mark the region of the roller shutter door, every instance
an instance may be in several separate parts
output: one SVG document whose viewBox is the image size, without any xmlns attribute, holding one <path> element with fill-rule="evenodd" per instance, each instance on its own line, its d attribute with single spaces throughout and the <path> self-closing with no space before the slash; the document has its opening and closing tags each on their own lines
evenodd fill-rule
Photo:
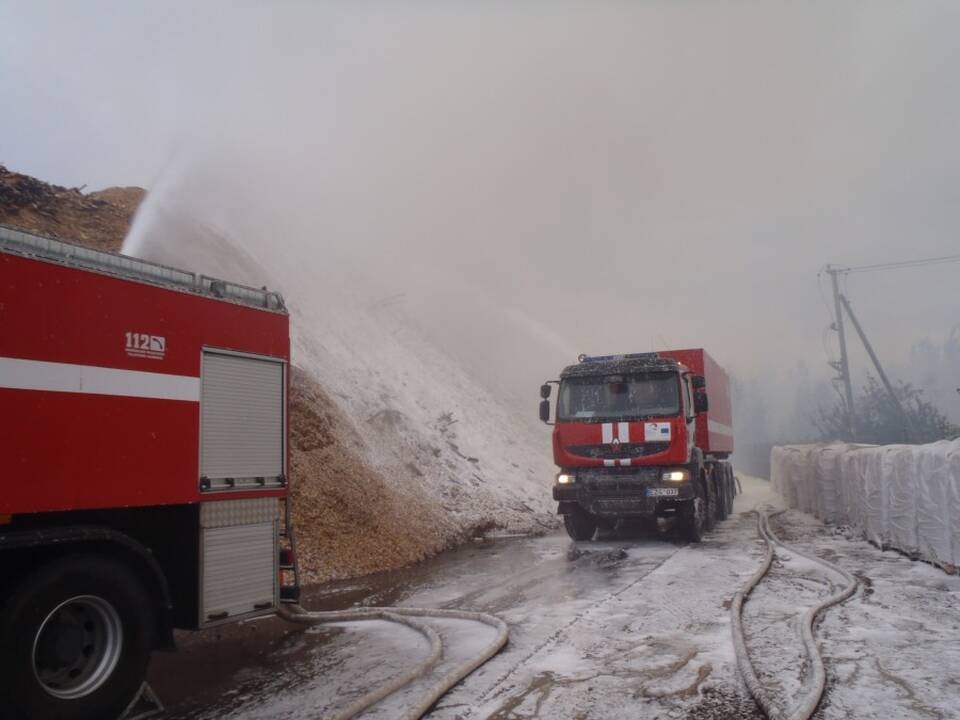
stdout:
<svg viewBox="0 0 960 720">
<path fill-rule="evenodd" d="M 274 498 L 232 500 L 202 503 L 200 515 L 201 533 L 201 603 L 199 625 L 204 626 L 240 616 L 269 612 L 276 607 L 278 591 L 278 554 L 277 539 L 278 501 Z"/>
<path fill-rule="evenodd" d="M 277 361 L 204 351 L 201 388 L 201 476 L 210 489 L 277 484 L 284 472 L 284 363 Z"/>
</svg>

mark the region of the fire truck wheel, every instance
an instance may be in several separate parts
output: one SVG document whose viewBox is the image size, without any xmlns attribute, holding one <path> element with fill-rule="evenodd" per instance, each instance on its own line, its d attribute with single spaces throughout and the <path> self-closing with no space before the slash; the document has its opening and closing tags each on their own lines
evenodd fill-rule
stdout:
<svg viewBox="0 0 960 720">
<path fill-rule="evenodd" d="M 706 497 L 702 485 L 698 483 L 696 496 L 685 503 L 681 511 L 680 517 L 683 535 L 689 542 L 700 543 L 707 531 L 707 516 L 708 510 Z"/>
<path fill-rule="evenodd" d="M 730 503 L 729 492 L 726 468 L 721 465 L 716 475 L 717 483 L 716 482 L 717 491 L 717 519 L 721 521 L 728 518 L 730 509 Z"/>
<path fill-rule="evenodd" d="M 616 535 L 618 531 L 618 521 L 615 519 L 592 516 L 597 524 L 598 539 L 608 539 L 611 537 Z"/>
<path fill-rule="evenodd" d="M 57 718 L 61 720 L 112 720 L 123 712 L 142 685 L 152 646 L 153 604 L 136 575 L 123 564 L 104 555 L 70 555 L 45 566 L 26 579 L 9 598 L 0 617 L 0 705 L 12 720 L 31 718 Z"/>
<path fill-rule="evenodd" d="M 596 519 L 580 507 L 574 507 L 571 512 L 564 515 L 564 522 L 565 528 L 570 538 L 575 541 L 588 541 L 592 539 L 597 529 L 597 523 Z"/>
<path fill-rule="evenodd" d="M 735 483 L 732 469 L 728 464 L 725 468 L 725 484 L 727 504 L 726 503 L 727 511 L 726 509 L 727 516 L 732 515 L 734 508 L 734 501 L 736 493 L 735 488 Z"/>
<path fill-rule="evenodd" d="M 705 531 L 709 531 L 713 530 L 719 517 L 719 507 L 720 499 L 719 486 L 715 473 L 703 478 L 707 489 L 705 520 Z"/>
</svg>

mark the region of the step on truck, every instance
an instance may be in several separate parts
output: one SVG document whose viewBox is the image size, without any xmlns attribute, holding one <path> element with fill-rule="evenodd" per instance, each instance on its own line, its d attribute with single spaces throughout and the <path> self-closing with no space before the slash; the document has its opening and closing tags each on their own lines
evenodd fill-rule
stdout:
<svg viewBox="0 0 960 720">
<path fill-rule="evenodd" d="M 141 694 L 151 651 L 174 648 L 174 629 L 194 630 L 273 613 L 283 601 L 295 602 L 299 593 L 288 501 L 288 440 L 289 320 L 281 295 L 0 226 L 0 444 L 4 466 L 0 486 L 0 717 L 7 719 L 114 720 Z"/>
<path fill-rule="evenodd" d="M 576 541 L 591 540 L 598 528 L 612 529 L 618 521 L 645 521 L 654 527 L 658 517 L 672 518 L 687 539 L 698 543 L 707 531 L 732 511 L 736 483 L 728 458 L 734 450 L 729 380 L 722 368 L 701 348 L 620 355 L 580 356 L 578 363 L 565 368 L 558 379 L 541 385 L 540 419 L 554 426 L 552 435 L 554 460 L 559 470 L 552 491 L 569 536 Z M 559 386 L 554 423 L 551 423 L 550 397 L 553 384 Z"/>
</svg>

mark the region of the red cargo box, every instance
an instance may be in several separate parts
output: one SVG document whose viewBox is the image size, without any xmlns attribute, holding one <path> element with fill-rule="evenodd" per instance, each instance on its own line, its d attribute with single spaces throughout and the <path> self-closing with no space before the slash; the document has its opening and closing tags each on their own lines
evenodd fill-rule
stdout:
<svg viewBox="0 0 960 720">
<path fill-rule="evenodd" d="M 681 350 L 657 351 L 659 356 L 676 360 L 693 372 L 704 377 L 709 401 L 709 411 L 698 414 L 696 422 L 696 444 L 707 454 L 731 454 L 734 448 L 732 418 L 732 408 L 729 379 L 727 374 L 710 356 L 704 349 L 685 349 Z"/>
<path fill-rule="evenodd" d="M 288 316 L 278 295 L 110 253 L 104 253 L 0 227 L 0 442 L 5 467 L 0 485 L 0 514 L 175 504 L 230 497 L 286 494 L 286 403 L 289 351 Z"/>
</svg>

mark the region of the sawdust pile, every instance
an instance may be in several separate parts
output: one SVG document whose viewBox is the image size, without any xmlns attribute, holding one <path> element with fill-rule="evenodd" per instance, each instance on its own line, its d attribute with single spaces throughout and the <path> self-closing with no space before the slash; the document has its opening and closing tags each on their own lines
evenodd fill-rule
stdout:
<svg viewBox="0 0 960 720">
<path fill-rule="evenodd" d="M 306 582 L 354 576 L 413 563 L 448 546 L 453 536 L 459 535 L 442 510 L 423 493 L 406 483 L 390 483 L 387 474 L 373 468 L 364 460 L 365 450 L 359 435 L 350 420 L 312 378 L 300 368 L 293 367 L 291 388 L 291 460 L 294 518 L 301 568 Z"/>
<path fill-rule="evenodd" d="M 0 223 L 22 227 L 50 236 L 80 243 L 100 250 L 119 251 L 135 213 L 147 192 L 138 187 L 113 187 L 96 192 L 84 193 L 81 188 L 67 188 L 46 183 L 29 176 L 14 172 L 0 165 Z"/>
<path fill-rule="evenodd" d="M 411 461 L 391 472 L 389 467 L 373 468 L 365 458 L 368 451 L 350 420 L 308 372 L 294 366 L 291 379 L 291 484 L 294 500 L 294 517 L 303 582 L 313 583 L 336 578 L 352 577 L 411 564 L 468 538 L 475 530 L 464 530 L 453 524 L 445 510 L 408 478 L 422 475 Z M 0 222 L 98 249 L 118 252 L 146 191 L 136 187 L 106 189 L 84 194 L 81 189 L 52 185 L 0 167 Z M 389 482 L 402 476 L 407 482 Z M 373 428 L 383 418 L 373 418 Z"/>
</svg>

